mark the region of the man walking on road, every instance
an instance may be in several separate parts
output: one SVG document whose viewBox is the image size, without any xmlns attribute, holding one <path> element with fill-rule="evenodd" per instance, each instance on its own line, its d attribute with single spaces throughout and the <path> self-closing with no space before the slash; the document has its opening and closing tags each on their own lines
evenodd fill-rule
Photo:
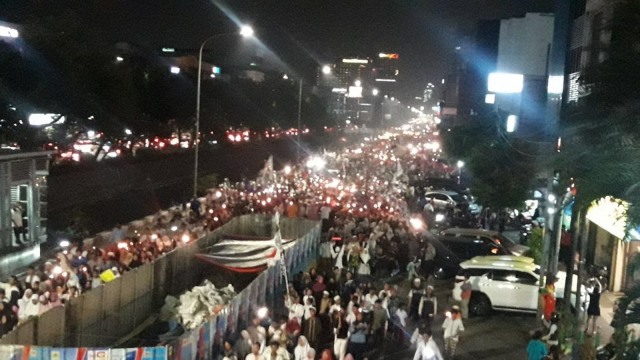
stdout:
<svg viewBox="0 0 640 360">
<path fill-rule="evenodd" d="M 444 334 L 445 354 L 448 358 L 452 358 L 455 354 L 455 353 L 459 339 L 460 333 L 464 331 L 464 327 L 461 319 L 460 318 L 460 312 L 458 307 L 454 306 L 452 310 L 450 315 L 448 315 L 443 324 L 442 327 L 444 330 Z"/>
<path fill-rule="evenodd" d="M 417 343 L 417 348 L 413 360 L 444 360 L 444 359 L 437 345 L 432 337 L 432 333 L 430 329 L 425 329 Z"/>
</svg>

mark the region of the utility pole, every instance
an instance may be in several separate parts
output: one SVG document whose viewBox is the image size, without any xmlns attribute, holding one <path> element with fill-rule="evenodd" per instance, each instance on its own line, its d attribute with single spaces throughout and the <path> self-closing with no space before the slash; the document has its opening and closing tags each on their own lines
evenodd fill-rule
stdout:
<svg viewBox="0 0 640 360">
<path fill-rule="evenodd" d="M 297 129 L 298 127 L 297 136 L 297 163 L 300 164 L 301 158 L 301 144 L 300 140 L 301 136 L 301 121 L 302 99 L 302 91 L 303 81 L 300 77 L 299 82 L 298 102 L 297 123 Z"/>
</svg>

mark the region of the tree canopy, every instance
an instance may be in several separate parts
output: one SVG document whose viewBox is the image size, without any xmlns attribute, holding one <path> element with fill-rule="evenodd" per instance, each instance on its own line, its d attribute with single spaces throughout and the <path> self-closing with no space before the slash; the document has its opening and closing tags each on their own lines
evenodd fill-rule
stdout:
<svg viewBox="0 0 640 360">
<path fill-rule="evenodd" d="M 580 83 L 588 92 L 577 102 L 568 106 L 561 125 L 563 150 L 554 165 L 574 179 L 578 190 L 577 205 L 584 208 L 590 205 L 593 201 L 608 195 L 630 202 L 632 206 L 628 210 L 629 224 L 640 224 L 640 127 L 640 39 L 637 35 L 640 31 L 640 2 L 636 0 L 625 0 L 617 3 L 613 12 L 613 16 L 606 26 L 611 33 L 611 43 L 605 50 L 607 57 L 604 61 L 595 63 L 588 67 L 580 77 Z"/>
<path fill-rule="evenodd" d="M 479 116 L 451 129 L 441 129 L 443 144 L 444 149 L 451 158 L 463 160 L 467 169 L 471 174 L 471 185 L 474 194 L 481 204 L 488 205 L 499 208 L 510 207 L 521 207 L 530 194 L 537 170 L 534 155 L 535 148 L 525 141 L 508 135 L 504 128 L 504 115 L 492 112 L 483 116 Z"/>
</svg>

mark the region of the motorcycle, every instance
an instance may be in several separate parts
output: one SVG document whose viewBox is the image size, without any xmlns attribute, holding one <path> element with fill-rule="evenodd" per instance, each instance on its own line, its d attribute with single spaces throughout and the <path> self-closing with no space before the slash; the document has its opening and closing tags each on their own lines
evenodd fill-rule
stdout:
<svg viewBox="0 0 640 360">
<path fill-rule="evenodd" d="M 608 344 L 600 346 L 596 349 L 596 359 L 599 360 L 614 360 L 616 357 L 616 347 L 612 343 L 608 343 Z"/>
<path fill-rule="evenodd" d="M 526 224 L 521 226 L 519 231 L 520 235 L 520 244 L 525 245 L 527 245 L 528 242 L 531 234 L 532 226 L 531 224 Z"/>
</svg>

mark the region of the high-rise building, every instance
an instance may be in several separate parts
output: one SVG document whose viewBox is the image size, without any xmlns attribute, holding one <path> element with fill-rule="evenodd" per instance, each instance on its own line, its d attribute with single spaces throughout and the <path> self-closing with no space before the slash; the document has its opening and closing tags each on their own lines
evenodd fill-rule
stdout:
<svg viewBox="0 0 640 360">
<path fill-rule="evenodd" d="M 380 53 L 373 59 L 371 73 L 372 83 L 371 85 L 379 89 L 383 93 L 387 95 L 393 94 L 396 89 L 396 85 L 400 71 L 398 63 L 399 59 L 399 54 L 395 53 Z"/>
<path fill-rule="evenodd" d="M 613 13 L 614 5 L 620 0 L 572 0 L 571 5 L 571 37 L 569 41 L 570 45 L 567 64 L 568 84 L 568 89 L 565 102 L 574 102 L 587 93 L 585 89 L 580 87 L 579 81 L 580 73 L 590 66 L 604 61 L 607 57 L 606 49 L 611 39 L 611 32 L 607 24 Z"/>
<path fill-rule="evenodd" d="M 356 57 L 354 58 L 343 58 L 330 65 L 323 65 L 318 69 L 317 82 L 318 86 L 322 87 L 343 88 L 348 90 L 349 87 L 354 85 L 357 81 L 368 82 L 371 69 L 371 62 L 369 58 Z"/>
<path fill-rule="evenodd" d="M 381 53 L 371 57 L 355 57 L 341 58 L 334 63 L 319 66 L 317 73 L 317 85 L 320 91 L 328 95 L 329 108 L 340 125 L 344 121 L 365 123 L 369 126 L 380 124 L 382 119 L 381 106 L 384 95 L 392 97 L 396 89 L 399 72 L 398 60 L 400 55 L 393 53 Z"/>
</svg>

